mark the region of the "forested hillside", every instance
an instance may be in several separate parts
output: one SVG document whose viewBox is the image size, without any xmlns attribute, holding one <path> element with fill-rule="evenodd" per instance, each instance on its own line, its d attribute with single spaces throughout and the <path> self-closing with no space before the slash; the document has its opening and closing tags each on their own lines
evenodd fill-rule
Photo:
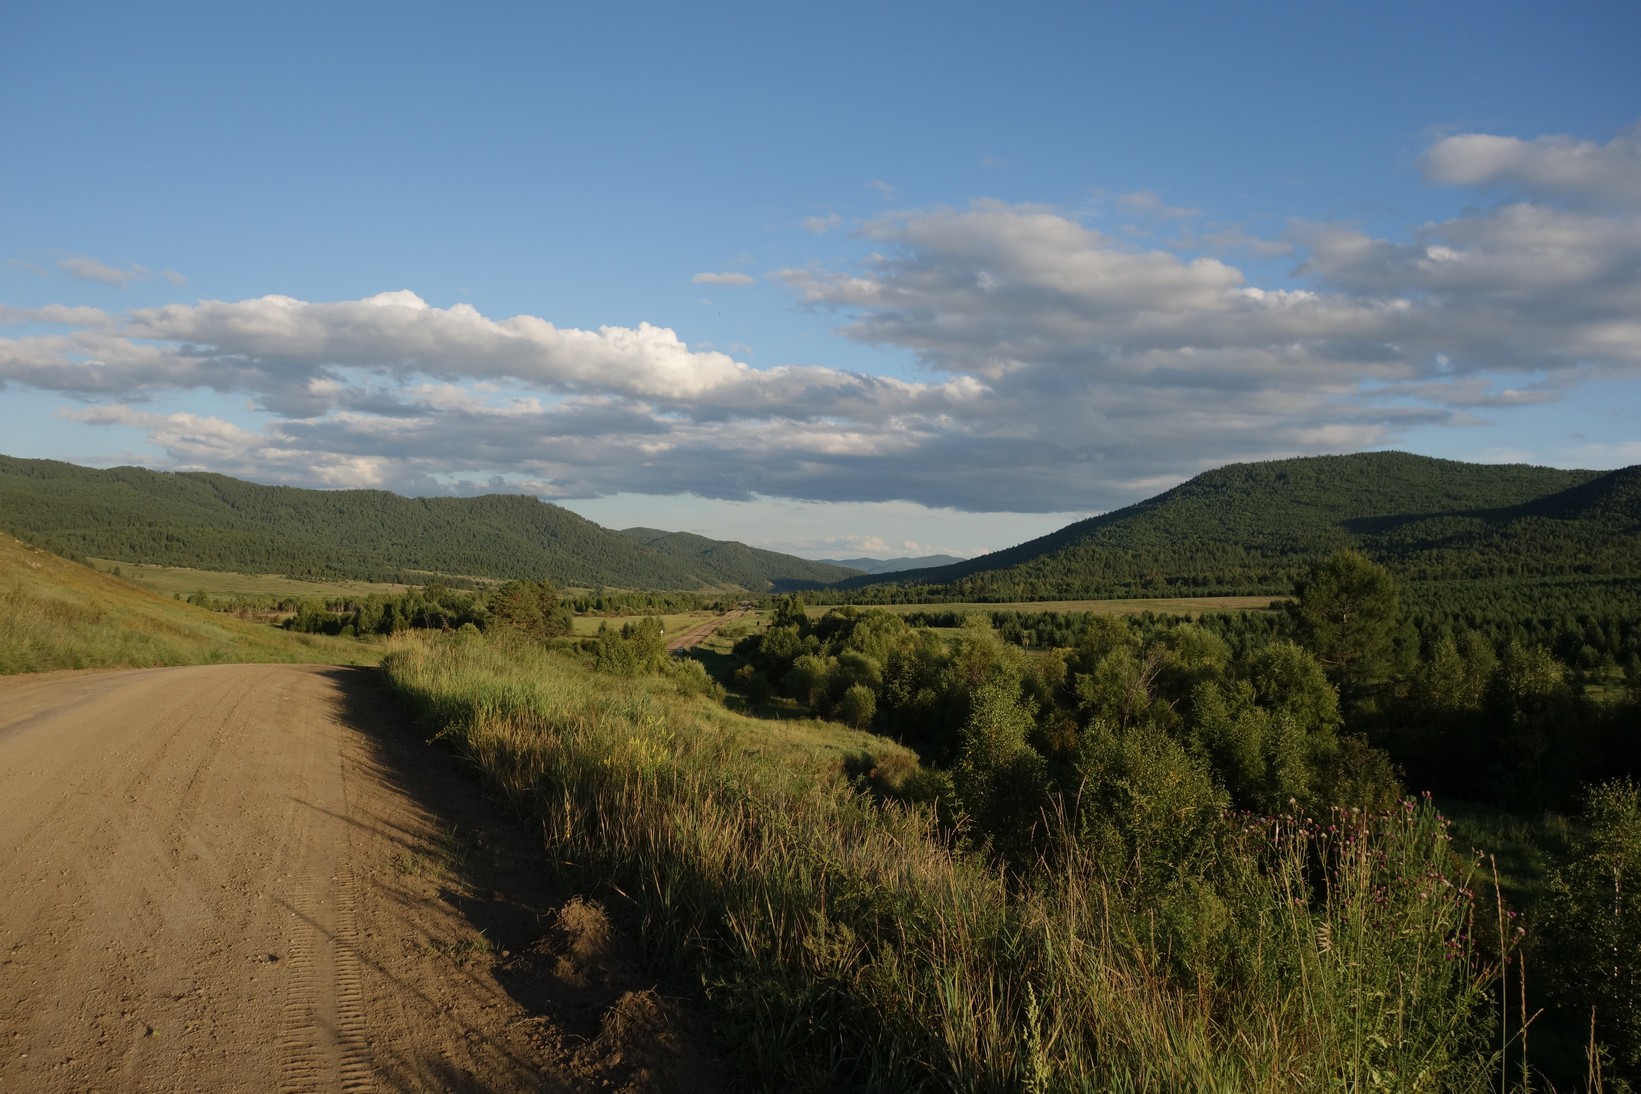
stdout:
<svg viewBox="0 0 1641 1094">
<path fill-rule="evenodd" d="M 1145 502 L 1069 526 L 1051 535 L 955 566 L 893 574 L 894 584 L 940 586 L 937 597 L 993 601 L 1111 596 L 1287 593 L 1305 568 L 1332 551 L 1351 546 L 1384 563 L 1406 581 L 1631 577 L 1641 573 L 1641 467 L 1606 473 L 1513 465 L 1479 465 L 1387 452 L 1233 465 L 1211 471 Z M 845 583 L 853 588 L 885 582 L 868 576 Z"/>
<path fill-rule="evenodd" d="M 691 533 L 665 531 L 642 527 L 625 529 L 620 534 L 632 541 L 658 553 L 693 566 L 697 571 L 722 584 L 757 590 L 769 584 L 780 590 L 824 584 L 854 577 L 859 571 L 842 566 L 804 559 L 755 548 L 733 541 L 719 541 Z"/>
<path fill-rule="evenodd" d="M 556 506 L 520 494 L 470 498 L 408 498 L 376 490 L 317 490 L 264 486 L 210 473 L 163 473 L 132 467 L 98 470 L 55 461 L 0 458 L 0 528 L 62 554 L 205 569 L 417 583 L 445 575 L 502 579 L 547 578 L 561 586 L 692 589 L 734 586 L 762 593 L 806 562 L 764 552 L 770 571 L 761 571 L 751 562 L 735 570 L 735 580 L 721 576 L 724 569 L 651 549 Z"/>
</svg>

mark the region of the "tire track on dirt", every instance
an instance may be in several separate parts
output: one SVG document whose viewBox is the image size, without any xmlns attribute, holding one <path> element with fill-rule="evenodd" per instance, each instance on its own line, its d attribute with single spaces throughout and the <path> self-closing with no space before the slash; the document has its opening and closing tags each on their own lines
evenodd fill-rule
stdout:
<svg viewBox="0 0 1641 1094">
<path fill-rule="evenodd" d="M 361 750 L 359 734 L 345 725 L 340 670 L 302 666 L 217 666 L 34 679 L 0 678 L 0 873 L 11 883 L 0 887 L 0 1089 L 42 1091 L 97 1089 L 367 1091 L 379 1085 L 375 1049 L 395 1061 L 395 1086 L 436 1089 L 454 1084 L 428 1075 L 427 1048 L 441 1045 L 436 1016 L 411 1005 L 382 1030 L 372 1030 L 364 963 L 389 968 L 384 955 L 361 956 L 358 848 L 374 861 L 387 860 L 398 836 L 370 825 L 384 806 L 357 807 L 353 791 L 391 798 L 396 791 L 369 780 L 349 786 L 348 758 Z M 374 925 L 375 943 L 400 961 L 419 927 Z M 437 915 L 442 909 L 378 905 L 377 911 Z M 425 1045 L 408 1043 L 416 1026 L 430 1027 Z M 396 990 L 401 978 L 377 979 L 375 991 Z"/>
</svg>

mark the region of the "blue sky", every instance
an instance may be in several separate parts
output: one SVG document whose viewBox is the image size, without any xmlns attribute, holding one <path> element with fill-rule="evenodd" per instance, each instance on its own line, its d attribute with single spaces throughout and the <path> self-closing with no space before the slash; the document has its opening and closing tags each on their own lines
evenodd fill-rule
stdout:
<svg viewBox="0 0 1641 1094">
<path fill-rule="evenodd" d="M 1607 468 L 1641 461 L 1641 8 L 1634 4 L 1143 5 L 760 4 L 132 6 L 14 4 L 0 39 L 0 453 L 89 464 L 213 470 L 265 482 L 433 493 L 527 490 L 609 525 L 678 528 L 817 557 L 978 552 L 1008 546 L 1234 461 L 1391 447 L 1457 459 Z"/>
</svg>

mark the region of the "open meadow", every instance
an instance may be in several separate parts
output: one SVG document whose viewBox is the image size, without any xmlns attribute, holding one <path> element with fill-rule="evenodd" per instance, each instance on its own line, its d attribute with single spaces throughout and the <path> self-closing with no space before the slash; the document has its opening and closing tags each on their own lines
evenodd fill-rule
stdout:
<svg viewBox="0 0 1641 1094">
<path fill-rule="evenodd" d="M 387 595 L 404 593 L 411 585 L 350 580 L 312 581 L 279 574 L 252 574 L 128 562 L 98 558 L 86 558 L 87 563 L 97 570 L 117 575 L 164 596 L 180 595 L 183 599 L 198 593 L 216 599 L 275 597 L 279 598 Z"/>
</svg>

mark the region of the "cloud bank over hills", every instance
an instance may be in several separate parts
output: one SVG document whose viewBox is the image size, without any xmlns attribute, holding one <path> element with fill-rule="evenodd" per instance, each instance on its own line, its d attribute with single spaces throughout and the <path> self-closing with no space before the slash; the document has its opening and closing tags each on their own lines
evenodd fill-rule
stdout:
<svg viewBox="0 0 1641 1094">
<path fill-rule="evenodd" d="M 1553 402 L 1588 381 L 1637 379 L 1641 366 L 1641 124 L 1606 141 L 1464 133 L 1433 141 L 1419 160 L 1425 178 L 1476 203 L 1397 239 L 1376 237 L 1354 223 L 1292 220 L 1275 239 L 1223 229 L 1153 193 L 1127 196 L 1125 208 L 1178 233 L 1159 244 L 1096 229 L 1078 209 L 981 199 L 965 207 L 895 210 L 857 225 L 858 257 L 771 269 L 761 279 L 785 286 L 798 306 L 831 312 L 844 339 L 908 353 L 924 371 L 911 379 L 804 363 L 757 368 L 720 351 L 691 347 L 665 325 L 562 327 L 538 315 L 491 317 L 466 304 L 436 307 L 406 288 L 352 300 L 310 301 L 277 295 L 113 311 L 69 304 L 0 309 L 0 382 L 67 396 L 74 421 L 138 428 L 175 465 L 297 485 L 374 486 L 410 493 L 524 490 L 555 500 L 627 493 L 848 502 L 905 501 L 972 512 L 1106 510 L 1228 461 L 1389 446 L 1413 426 L 1462 426 L 1508 406 Z M 179 410 L 179 395 L 200 390 L 249 401 L 248 419 Z M 1238 256 L 1284 256 L 1293 264 L 1286 284 L 1257 284 Z M 69 273 L 114 285 L 149 272 L 84 259 Z M 705 273 L 698 283 L 741 286 L 751 275 Z"/>
</svg>

